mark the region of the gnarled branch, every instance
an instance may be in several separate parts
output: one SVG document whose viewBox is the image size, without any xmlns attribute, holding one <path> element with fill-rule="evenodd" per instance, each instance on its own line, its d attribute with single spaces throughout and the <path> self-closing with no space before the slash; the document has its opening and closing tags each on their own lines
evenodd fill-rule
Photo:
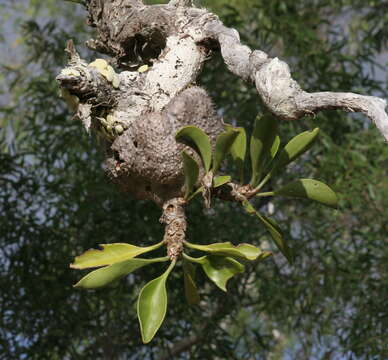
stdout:
<svg viewBox="0 0 388 360">
<path fill-rule="evenodd" d="M 378 128 L 387 141 L 388 139 L 388 116 L 385 110 L 387 104 L 385 100 L 375 97 L 349 93 L 324 92 L 310 93 L 303 91 L 297 82 L 292 79 L 289 67 L 286 63 L 276 58 L 272 59 L 266 54 L 259 50 L 252 51 L 249 47 L 241 44 L 238 31 L 225 27 L 217 17 L 209 13 L 202 17 L 200 23 L 203 30 L 194 35 L 197 41 L 211 38 L 219 43 L 224 61 L 230 71 L 244 80 L 253 82 L 263 102 L 272 113 L 281 119 L 288 120 L 296 120 L 306 115 L 310 115 L 325 109 L 337 109 L 354 112 L 361 112 L 370 118 Z"/>
<path fill-rule="evenodd" d="M 386 102 L 380 98 L 349 93 L 322 92 L 316 93 L 306 93 L 292 77 L 288 65 L 277 58 L 272 59 L 264 52 L 242 45 L 237 31 L 226 27 L 217 16 L 204 9 L 195 8 L 190 0 L 173 0 L 163 5 L 145 5 L 139 0 L 86 0 L 85 4 L 89 14 L 89 24 L 96 29 L 96 38 L 88 43 L 90 47 L 113 58 L 108 62 L 101 59 L 88 64 L 80 58 L 70 43 L 67 50 L 70 55 L 69 65 L 57 78 L 65 94 L 74 107 L 78 107 L 77 115 L 87 127 L 98 129 L 106 141 L 107 170 L 111 178 L 125 190 L 142 199 L 151 199 L 161 206 L 168 200 L 183 196 L 183 169 L 181 155 L 184 146 L 176 143 L 174 136 L 181 126 L 192 125 L 200 127 L 210 136 L 213 145 L 217 136 L 223 129 L 222 119 L 218 116 L 205 90 L 193 85 L 201 72 L 203 65 L 213 50 L 220 50 L 225 63 L 229 70 L 237 76 L 255 85 L 259 95 L 270 112 L 281 119 L 294 120 L 327 109 L 339 109 L 366 114 L 375 123 L 383 135 L 388 139 L 388 116 L 385 110 Z M 113 65 L 123 71 L 117 74 L 113 69 Z"/>
</svg>

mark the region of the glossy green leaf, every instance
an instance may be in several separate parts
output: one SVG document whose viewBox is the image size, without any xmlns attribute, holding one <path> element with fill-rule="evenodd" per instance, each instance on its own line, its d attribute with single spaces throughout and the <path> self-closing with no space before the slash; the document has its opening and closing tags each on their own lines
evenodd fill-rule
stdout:
<svg viewBox="0 0 388 360">
<path fill-rule="evenodd" d="M 267 165 L 269 165 L 275 157 L 277 155 L 280 145 L 280 137 L 277 135 L 275 138 L 270 150 L 270 156 L 268 160 L 267 161 Z"/>
<path fill-rule="evenodd" d="M 289 248 L 283 237 L 282 231 L 275 221 L 262 215 L 258 212 L 256 210 L 249 201 L 245 200 L 243 203 L 244 208 L 246 212 L 257 217 L 263 224 L 266 228 L 268 232 L 269 232 L 277 247 L 280 251 L 287 259 L 291 264 L 293 261 L 293 256 L 291 248 Z"/>
<path fill-rule="evenodd" d="M 241 127 L 237 127 L 235 128 L 230 125 L 225 125 L 226 129 L 233 129 L 239 132 L 231 147 L 230 152 L 234 161 L 236 164 L 238 172 L 240 177 L 240 181 L 243 182 L 243 178 L 244 164 L 246 155 L 247 143 L 247 138 L 245 129 Z"/>
<path fill-rule="evenodd" d="M 216 188 L 221 186 L 231 181 L 231 176 L 219 176 L 214 178 L 213 179 L 213 188 Z"/>
<path fill-rule="evenodd" d="M 250 183 L 253 187 L 257 186 L 260 180 L 265 165 L 275 157 L 279 144 L 279 138 L 277 134 L 278 124 L 277 120 L 271 115 L 264 115 L 264 116 L 256 118 L 255 124 L 250 143 L 250 150 L 252 171 L 252 175 Z"/>
<path fill-rule="evenodd" d="M 171 271 L 175 264 L 174 260 L 164 274 L 146 284 L 142 289 L 139 295 L 137 306 L 137 311 L 143 343 L 149 343 L 155 335 L 163 322 L 167 309 L 167 300 L 166 281 Z"/>
<path fill-rule="evenodd" d="M 177 141 L 182 142 L 196 150 L 200 155 L 202 159 L 204 167 L 207 173 L 210 169 L 212 150 L 210 140 L 207 134 L 201 129 L 195 126 L 186 126 L 178 131 L 175 137 Z"/>
<path fill-rule="evenodd" d="M 214 175 L 218 171 L 220 167 L 222 162 L 226 156 L 229 152 L 235 140 L 240 132 L 232 128 L 222 133 L 217 137 L 214 155 L 213 162 L 213 169 Z"/>
<path fill-rule="evenodd" d="M 78 288 L 91 289 L 97 288 L 105 286 L 114 281 L 119 279 L 140 268 L 144 266 L 152 263 L 165 261 L 169 260 L 168 256 L 163 258 L 145 259 L 135 258 L 116 263 L 115 264 L 98 269 L 91 272 L 81 279 L 74 287 Z"/>
<path fill-rule="evenodd" d="M 228 257 L 212 256 L 207 256 L 205 261 L 201 264 L 203 269 L 208 277 L 222 290 L 226 292 L 226 287 L 227 281 L 235 275 L 244 271 L 244 266 L 237 261 L 233 259 Z"/>
<path fill-rule="evenodd" d="M 325 184 L 319 181 L 312 179 L 300 179 L 285 186 L 278 190 L 274 191 L 274 195 L 277 195 L 289 197 L 306 198 L 334 208 L 338 207 L 338 199 L 335 192 L 331 188 Z"/>
<path fill-rule="evenodd" d="M 311 131 L 307 131 L 300 134 L 291 139 L 280 153 L 274 165 L 274 171 L 280 168 L 286 166 L 304 153 L 309 150 L 313 143 L 316 139 L 319 133 L 319 128 L 315 128 L 315 129 Z"/>
<path fill-rule="evenodd" d="M 206 274 L 221 290 L 226 291 L 226 285 L 228 280 L 235 275 L 244 271 L 244 265 L 233 259 L 229 257 L 218 256 L 214 256 L 210 255 L 199 258 L 194 258 L 187 256 L 185 253 L 184 256 L 187 260 L 198 263 L 202 266 L 203 269 Z"/>
<path fill-rule="evenodd" d="M 195 185 L 198 179 L 199 172 L 199 168 L 197 162 L 185 151 L 182 152 L 184 170 L 185 182 L 185 198 L 187 199 L 192 192 Z"/>
<path fill-rule="evenodd" d="M 195 266 L 186 260 L 183 261 L 184 278 L 185 296 L 187 301 L 189 305 L 195 305 L 199 303 L 200 302 L 200 298 L 196 285 L 194 281 L 195 273 Z"/>
<path fill-rule="evenodd" d="M 215 243 L 207 245 L 192 244 L 186 241 L 185 245 L 193 249 L 202 251 L 207 252 L 214 255 L 223 255 L 233 257 L 242 258 L 248 260 L 254 260 L 258 258 L 262 251 L 258 248 L 252 245 L 248 244 L 240 244 L 235 246 L 229 242 L 219 243 Z"/>
<path fill-rule="evenodd" d="M 146 247 L 139 247 L 129 244 L 125 243 L 99 244 L 103 248 L 102 250 L 92 249 L 89 250 L 77 257 L 75 259 L 74 263 L 70 265 L 71 268 L 78 269 L 83 269 L 102 266 L 109 265 L 129 259 L 133 258 L 139 255 L 156 249 L 162 246 L 164 243 L 163 241 L 154 245 Z"/>
</svg>

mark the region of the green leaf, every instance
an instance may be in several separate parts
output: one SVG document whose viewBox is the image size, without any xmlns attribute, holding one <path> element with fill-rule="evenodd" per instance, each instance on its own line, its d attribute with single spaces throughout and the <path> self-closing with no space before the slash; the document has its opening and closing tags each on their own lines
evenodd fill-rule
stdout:
<svg viewBox="0 0 388 360">
<path fill-rule="evenodd" d="M 222 290 L 226 292 L 226 285 L 228 280 L 235 275 L 244 271 L 244 266 L 240 263 L 232 258 L 220 256 L 206 256 L 199 258 L 194 258 L 187 256 L 185 253 L 184 256 L 187 260 L 194 262 L 199 263 L 208 277 Z"/>
<path fill-rule="evenodd" d="M 252 175 L 250 183 L 253 187 L 257 186 L 260 180 L 265 165 L 275 157 L 279 144 L 280 140 L 277 134 L 278 124 L 277 120 L 271 115 L 265 115 L 260 118 L 256 118 L 255 124 L 250 143 L 250 150 L 252 171 Z"/>
<path fill-rule="evenodd" d="M 315 128 L 314 130 L 304 132 L 291 139 L 280 153 L 274 165 L 272 172 L 277 170 L 282 167 L 286 166 L 304 153 L 309 150 L 313 143 L 316 139 L 319 132 L 319 128 Z"/>
<path fill-rule="evenodd" d="M 175 264 L 174 260 L 164 274 L 146 284 L 142 289 L 139 295 L 137 306 L 137 311 L 143 343 L 149 343 L 153 338 L 163 322 L 167 309 L 167 300 L 166 281 L 171 271 Z"/>
<path fill-rule="evenodd" d="M 210 140 L 206 133 L 201 129 L 195 126 L 186 126 L 178 131 L 175 137 L 177 141 L 184 143 L 189 146 L 196 150 L 201 156 L 206 173 L 210 170 L 211 160 L 211 156 L 212 152 Z"/>
<path fill-rule="evenodd" d="M 228 257 L 212 256 L 207 256 L 205 261 L 201 264 L 203 269 L 208 277 L 222 290 L 226 292 L 226 287 L 227 281 L 235 275 L 244 271 L 244 266 L 237 261 L 233 259 Z"/>
<path fill-rule="evenodd" d="M 234 161 L 236 164 L 238 172 L 240 177 L 240 181 L 243 182 L 244 162 L 245 162 L 247 143 L 247 138 L 245 129 L 241 127 L 237 127 L 235 128 L 228 124 L 224 126 L 227 129 L 233 129 L 238 132 L 238 134 L 230 149 L 230 152 Z"/>
<path fill-rule="evenodd" d="M 195 273 L 195 268 L 193 264 L 184 259 L 183 263 L 184 277 L 184 281 L 185 293 L 186 299 L 189 305 L 195 305 L 199 303 L 200 301 L 200 297 L 196 286 L 194 281 Z"/>
<path fill-rule="evenodd" d="M 293 256 L 291 248 L 289 248 L 283 237 L 282 231 L 276 222 L 272 219 L 266 217 L 257 212 L 256 210 L 248 200 L 247 200 L 242 203 L 246 212 L 257 217 L 264 225 L 274 241 L 277 247 L 280 251 L 287 259 L 291 264 L 293 261 Z"/>
<path fill-rule="evenodd" d="M 192 192 L 195 185 L 198 179 L 199 172 L 199 168 L 197 162 L 185 151 L 182 152 L 184 170 L 185 180 L 185 199 L 187 199 Z"/>
<path fill-rule="evenodd" d="M 219 176 L 214 178 L 213 179 L 213 188 L 216 188 L 221 186 L 231 181 L 231 176 Z"/>
<path fill-rule="evenodd" d="M 258 258 L 262 251 L 258 248 L 252 245 L 248 244 L 240 244 L 235 246 L 229 242 L 219 243 L 215 243 L 207 245 L 203 245 L 188 243 L 190 242 L 185 241 L 185 245 L 193 249 L 202 251 L 207 252 L 214 255 L 221 255 L 240 258 L 247 260 L 254 260 Z"/>
<path fill-rule="evenodd" d="M 83 0 L 65 0 L 65 1 L 77 3 L 83 5 L 85 5 L 85 1 Z"/>
<path fill-rule="evenodd" d="M 222 133 L 217 137 L 214 155 L 213 162 L 213 173 L 215 174 L 219 169 L 223 160 L 229 152 L 236 138 L 239 134 L 239 131 L 234 130 L 231 128 L 226 131 Z"/>
<path fill-rule="evenodd" d="M 95 270 L 91 272 L 81 279 L 74 287 L 78 288 L 91 289 L 97 288 L 105 286 L 114 281 L 119 279 L 140 268 L 144 266 L 152 263 L 166 261 L 170 258 L 165 257 L 164 258 L 146 259 L 135 258 L 116 263 L 112 265 Z"/>
<path fill-rule="evenodd" d="M 202 193 L 204 188 L 202 185 L 201 187 L 200 187 L 193 193 L 189 196 L 187 200 L 189 201 L 193 199 L 196 196 Z"/>
<path fill-rule="evenodd" d="M 300 179 L 285 186 L 278 190 L 274 191 L 274 195 L 286 196 L 287 197 L 306 198 L 337 209 L 338 203 L 338 199 L 335 192 L 331 188 L 325 184 L 319 181 L 312 179 Z"/>
<path fill-rule="evenodd" d="M 274 141 L 270 150 L 270 156 L 267 162 L 267 165 L 269 165 L 275 157 L 278 152 L 280 145 L 280 137 L 277 135 L 274 140 Z"/>
<path fill-rule="evenodd" d="M 99 245 L 103 248 L 102 250 L 92 249 L 89 250 L 77 257 L 75 259 L 74 263 L 70 265 L 71 268 L 78 269 L 83 269 L 102 266 L 109 265 L 129 259 L 133 258 L 139 255 L 156 249 L 162 246 L 164 243 L 163 241 L 154 245 L 146 247 L 139 247 L 129 244 L 124 243 L 102 244 Z"/>
</svg>

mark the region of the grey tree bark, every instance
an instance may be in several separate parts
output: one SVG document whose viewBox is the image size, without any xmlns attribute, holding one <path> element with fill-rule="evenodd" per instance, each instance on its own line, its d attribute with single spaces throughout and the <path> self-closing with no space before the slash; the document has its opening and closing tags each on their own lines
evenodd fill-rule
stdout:
<svg viewBox="0 0 388 360">
<path fill-rule="evenodd" d="M 226 65 L 232 73 L 255 86 L 261 99 L 271 113 L 283 120 L 296 120 L 326 109 L 340 109 L 353 112 L 362 112 L 374 122 L 384 137 L 388 140 L 388 116 L 385 110 L 386 102 L 380 98 L 349 93 L 322 92 L 318 93 L 307 93 L 292 78 L 288 65 L 277 58 L 271 59 L 261 50 L 253 50 L 242 44 L 237 31 L 226 27 L 218 17 L 205 9 L 196 8 L 190 0 L 171 0 L 168 4 L 147 6 L 140 0 L 86 0 L 84 4 L 89 14 L 88 24 L 96 29 L 96 37 L 86 43 L 89 47 L 110 57 L 110 61 L 100 59 L 88 64 L 78 56 L 70 41 L 67 50 L 70 55 L 69 64 L 57 78 L 65 96 L 76 108 L 76 115 L 83 123 L 87 130 L 93 129 L 102 136 L 107 156 L 107 172 L 114 182 L 141 199 L 149 199 L 161 206 L 172 199 L 183 196 L 183 181 L 181 153 L 185 146 L 176 142 L 174 136 L 178 129 L 186 125 L 195 125 L 203 129 L 214 143 L 216 137 L 223 129 L 223 121 L 217 114 L 206 91 L 194 85 L 204 63 L 214 51 L 220 51 Z M 120 72 L 116 73 L 112 66 L 116 67 Z M 190 148 L 185 149 L 194 156 Z"/>
</svg>

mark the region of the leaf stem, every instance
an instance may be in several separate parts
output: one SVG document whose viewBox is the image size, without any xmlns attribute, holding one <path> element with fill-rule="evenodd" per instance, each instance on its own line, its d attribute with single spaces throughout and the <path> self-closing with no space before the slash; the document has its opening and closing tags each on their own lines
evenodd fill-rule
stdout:
<svg viewBox="0 0 388 360">
<path fill-rule="evenodd" d="M 263 179 L 255 189 L 260 190 L 268 181 L 272 175 L 272 171 L 270 171 Z"/>
<path fill-rule="evenodd" d="M 268 181 L 272 175 L 272 169 L 255 188 L 247 194 L 248 199 L 249 198 L 251 198 L 254 196 L 258 194 L 261 189 Z M 266 195 L 269 196 L 271 195 Z"/>
<path fill-rule="evenodd" d="M 174 260 L 171 260 L 171 262 L 169 266 L 165 272 L 164 275 L 167 277 L 169 275 L 176 264 L 176 259 L 172 259 Z M 165 257 L 168 259 L 169 259 L 169 257 Z"/>
<path fill-rule="evenodd" d="M 171 259 L 167 256 L 163 257 L 162 257 L 150 259 L 146 259 L 146 260 L 150 260 L 151 263 L 151 261 L 154 262 L 164 262 L 169 260 Z"/>
<path fill-rule="evenodd" d="M 190 256 L 183 252 L 183 255 L 184 259 L 185 259 L 192 262 L 197 263 L 199 263 L 200 264 L 202 259 L 207 256 L 204 256 L 200 258 L 194 258 Z"/>
<path fill-rule="evenodd" d="M 276 194 L 273 192 L 262 192 L 264 193 L 259 193 L 255 195 L 258 197 L 266 197 L 273 196 Z"/>
</svg>

